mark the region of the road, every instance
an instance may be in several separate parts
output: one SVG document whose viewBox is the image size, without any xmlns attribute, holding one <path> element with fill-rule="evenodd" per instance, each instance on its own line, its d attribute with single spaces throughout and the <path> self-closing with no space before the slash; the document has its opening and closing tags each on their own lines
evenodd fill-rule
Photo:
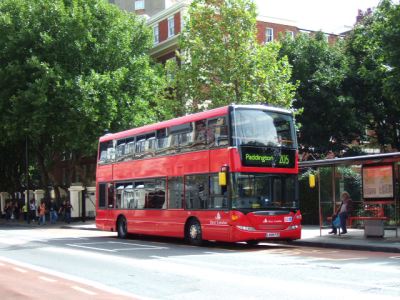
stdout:
<svg viewBox="0 0 400 300">
<path fill-rule="evenodd" d="M 192 247 L 177 239 L 132 236 L 125 240 L 118 240 L 115 233 L 73 229 L 51 228 L 42 228 L 0 227 L 0 281 L 3 299 L 15 299 L 22 287 L 33 292 L 20 299 L 38 299 L 34 283 L 32 287 L 25 283 L 37 281 L 39 286 L 46 286 L 43 295 L 48 295 L 52 298 L 67 299 L 91 298 L 96 299 L 128 298 L 149 299 L 294 299 L 399 299 L 400 293 L 400 256 L 392 253 L 323 249 L 304 247 L 295 247 L 285 244 L 263 244 L 252 247 L 242 244 L 209 243 L 203 247 Z M 61 295 L 52 294 L 54 289 Z"/>
</svg>

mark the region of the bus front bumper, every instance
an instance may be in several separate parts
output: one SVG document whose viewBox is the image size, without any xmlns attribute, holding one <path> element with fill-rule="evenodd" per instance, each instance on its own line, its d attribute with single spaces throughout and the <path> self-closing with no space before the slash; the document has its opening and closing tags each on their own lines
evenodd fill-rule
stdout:
<svg viewBox="0 0 400 300">
<path fill-rule="evenodd" d="M 255 230 L 250 227 L 240 226 L 234 226 L 232 229 L 232 241 L 237 242 L 253 240 L 263 241 L 274 240 L 296 240 L 301 238 L 301 225 L 292 224 L 285 229 L 279 230 Z"/>
</svg>

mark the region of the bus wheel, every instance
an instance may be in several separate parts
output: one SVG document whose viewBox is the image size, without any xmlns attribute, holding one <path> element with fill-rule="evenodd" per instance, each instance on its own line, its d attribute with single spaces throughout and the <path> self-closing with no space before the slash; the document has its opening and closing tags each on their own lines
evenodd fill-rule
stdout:
<svg viewBox="0 0 400 300">
<path fill-rule="evenodd" d="M 118 218 L 117 225 L 118 238 L 125 239 L 127 236 L 127 223 L 126 218 L 122 216 Z"/>
<path fill-rule="evenodd" d="M 186 231 L 186 239 L 191 245 L 200 246 L 202 243 L 202 237 L 201 226 L 199 222 L 196 220 L 194 219 L 189 221 Z"/>
<path fill-rule="evenodd" d="M 256 240 L 250 240 L 246 241 L 247 244 L 251 246 L 255 246 L 259 244 L 260 241 Z"/>
</svg>

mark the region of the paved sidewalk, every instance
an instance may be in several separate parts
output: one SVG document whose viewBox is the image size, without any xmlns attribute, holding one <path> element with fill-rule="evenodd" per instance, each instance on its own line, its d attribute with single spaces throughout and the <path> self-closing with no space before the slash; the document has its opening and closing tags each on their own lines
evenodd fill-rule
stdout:
<svg viewBox="0 0 400 300">
<path fill-rule="evenodd" d="M 343 249 L 354 250 L 376 251 L 385 252 L 400 253 L 400 228 L 398 228 L 398 236 L 397 238 L 394 230 L 386 230 L 384 238 L 378 238 L 364 237 L 364 229 L 348 229 L 348 233 L 344 235 L 329 235 L 330 228 L 325 228 L 320 231 L 319 226 L 304 225 L 302 231 L 302 239 L 291 242 L 292 245 Z M 69 225 L 63 222 L 59 222 L 55 224 L 47 224 L 43 226 L 39 226 L 35 223 L 28 224 L 25 222 L 7 221 L 3 219 L 0 219 L 0 230 L 5 227 L 9 227 L 18 226 L 36 228 L 66 228 L 86 230 L 97 230 L 94 220 L 89 220 L 85 222 L 79 221 L 71 222 Z"/>
<path fill-rule="evenodd" d="M 319 226 L 314 226 L 304 225 L 302 231 L 302 239 L 292 242 L 292 244 L 297 245 L 317 247 L 331 248 L 344 249 L 357 250 L 376 251 L 387 252 L 400 253 L 400 228 L 397 229 L 399 233 L 397 238 L 395 230 L 385 230 L 385 234 L 383 238 L 364 237 L 364 229 L 349 229 L 346 235 L 329 235 L 330 228 L 325 228 L 320 231 Z"/>
</svg>

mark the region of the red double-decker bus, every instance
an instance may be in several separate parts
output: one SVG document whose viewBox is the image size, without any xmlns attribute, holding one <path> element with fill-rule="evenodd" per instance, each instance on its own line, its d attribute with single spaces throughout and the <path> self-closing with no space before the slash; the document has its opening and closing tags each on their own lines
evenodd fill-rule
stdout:
<svg viewBox="0 0 400 300">
<path fill-rule="evenodd" d="M 245 241 L 251 245 L 266 240 L 292 240 L 301 238 L 301 215 L 299 210 L 297 177 L 298 171 L 298 157 L 296 136 L 292 113 L 287 110 L 261 105 L 231 105 L 113 134 L 108 134 L 100 138 L 96 179 L 97 197 L 96 225 L 99 229 L 118 232 L 120 239 L 131 233 L 185 238 L 191 244 L 200 245 L 203 240 L 211 240 L 233 242 Z"/>
</svg>

